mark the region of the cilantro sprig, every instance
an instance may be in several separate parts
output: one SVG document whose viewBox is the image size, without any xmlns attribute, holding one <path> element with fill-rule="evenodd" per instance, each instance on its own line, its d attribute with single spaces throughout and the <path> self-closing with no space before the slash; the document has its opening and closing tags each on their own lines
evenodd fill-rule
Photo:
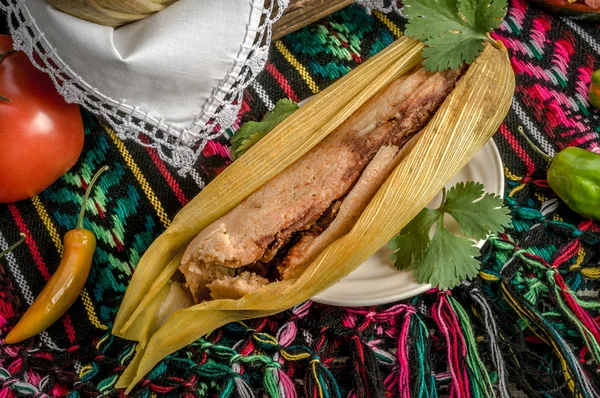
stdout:
<svg viewBox="0 0 600 398">
<path fill-rule="evenodd" d="M 390 241 L 389 246 L 392 252 L 391 259 L 396 268 L 403 270 L 415 270 L 414 275 L 419 283 L 429 283 L 442 289 L 450 289 L 456 286 L 463 280 L 473 278 L 479 271 L 480 263 L 475 257 L 479 256 L 479 250 L 470 239 L 483 239 L 490 234 L 502 233 L 511 223 L 510 211 L 503 204 L 502 197 L 489 193 L 484 194 L 484 185 L 474 182 L 460 183 L 444 192 L 441 206 L 436 209 L 425 208 L 394 238 Z M 458 236 L 449 231 L 444 224 L 444 214 L 452 216 L 459 225 L 462 236 Z M 435 226 L 434 236 L 430 240 L 430 231 Z"/>
<path fill-rule="evenodd" d="M 298 104 L 289 99 L 281 99 L 276 104 L 273 110 L 266 113 L 261 122 L 252 121 L 244 123 L 231 138 L 231 152 L 234 159 L 238 158 L 255 144 L 279 124 L 298 109 Z"/>
<path fill-rule="evenodd" d="M 485 40 L 497 45 L 488 35 L 499 27 L 507 11 L 507 0 L 404 0 L 403 14 L 408 18 L 405 34 L 414 39 L 422 41 L 427 45 L 422 54 L 424 59 L 423 64 L 427 71 L 441 71 L 447 69 L 455 69 L 473 62 L 483 50 Z"/>
</svg>

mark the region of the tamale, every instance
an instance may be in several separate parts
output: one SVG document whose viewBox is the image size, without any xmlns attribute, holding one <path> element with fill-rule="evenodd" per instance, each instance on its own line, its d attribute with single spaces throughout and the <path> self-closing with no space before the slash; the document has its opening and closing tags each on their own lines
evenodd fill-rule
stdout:
<svg viewBox="0 0 600 398">
<path fill-rule="evenodd" d="M 144 312 L 156 293 L 165 285 L 170 283 L 170 279 L 180 265 L 184 250 L 189 243 L 200 231 L 230 210 L 253 192 L 302 156 L 334 130 L 369 99 L 392 81 L 406 73 L 422 61 L 420 55 L 423 45 L 404 36 L 317 95 L 308 103 L 288 118 L 220 174 L 178 213 L 167 230 L 153 242 L 144 254 L 136 268 L 118 312 L 113 329 L 114 335 L 138 341 L 143 338 L 135 328 L 130 328 Z"/>
<path fill-rule="evenodd" d="M 300 303 L 331 285 L 354 269 L 385 244 L 429 202 L 455 173 L 460 170 L 494 133 L 508 111 L 514 89 L 514 76 L 505 50 L 499 42 L 499 49 L 488 44 L 481 56 L 469 67 L 454 89 L 421 133 L 414 145 L 379 189 L 348 233 L 328 245 L 297 279 L 272 283 L 237 300 L 217 300 L 205 302 L 176 312 L 152 336 L 144 348 L 140 349 L 132 363 L 118 382 L 118 386 L 131 388 L 166 355 L 179 349 L 228 322 L 273 314 Z M 231 209 L 230 203 L 211 213 L 211 208 L 195 207 L 197 203 L 209 203 L 210 198 L 203 196 L 202 202 L 197 202 L 181 214 L 188 214 L 195 219 L 190 225 L 182 217 L 174 230 L 166 232 L 161 242 L 154 248 L 167 250 L 167 254 L 155 251 L 150 252 L 161 257 L 141 262 L 146 272 L 139 280 L 133 297 L 146 294 L 157 281 L 146 279 L 151 273 L 162 279 L 159 283 L 167 285 L 182 254 L 182 248 L 194 235 Z M 285 129 L 294 125 L 284 123 L 283 127 L 275 130 L 231 166 L 235 166 L 237 162 L 251 162 L 251 154 L 268 156 L 275 150 L 266 143 L 274 143 L 283 136 L 292 141 L 294 137 L 287 137 Z M 139 311 L 135 320 L 131 321 L 130 326 L 152 316 L 149 312 L 151 300 L 140 309 L 143 299 L 137 298 L 127 303 L 127 314 L 122 322 L 127 323 L 129 315 Z M 290 165 L 327 134 L 308 135 L 312 141 L 299 156 L 287 156 L 294 150 L 285 145 L 281 148 L 288 149 L 285 164 Z M 270 162 L 264 164 L 268 178 L 263 179 L 263 184 L 283 170 L 280 161 L 271 156 L 270 161 L 277 167 L 273 175 Z M 212 192 L 231 192 L 228 185 L 220 186 L 227 179 L 221 179 Z M 262 184 L 257 184 L 236 199 L 237 203 Z M 376 76 L 363 89 L 369 89 L 369 84 L 382 83 Z M 381 84 L 369 94 L 368 98 L 386 84 Z M 236 171 L 237 175 L 247 174 L 243 168 Z M 295 114 L 306 110 L 310 103 Z M 341 114 L 349 108 L 342 106 Z M 194 212 L 205 211 L 201 216 Z"/>
</svg>

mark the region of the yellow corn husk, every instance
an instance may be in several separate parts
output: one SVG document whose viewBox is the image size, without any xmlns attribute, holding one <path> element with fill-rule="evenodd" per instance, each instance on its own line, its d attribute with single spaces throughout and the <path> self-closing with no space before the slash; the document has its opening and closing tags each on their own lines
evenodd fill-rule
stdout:
<svg viewBox="0 0 600 398">
<path fill-rule="evenodd" d="M 135 322 L 156 293 L 167 283 L 180 264 L 180 260 L 187 245 L 201 230 L 233 208 L 249 195 L 307 152 L 331 132 L 378 91 L 399 76 L 405 73 L 420 62 L 421 44 L 407 38 L 401 38 L 316 96 L 277 127 L 239 159 L 227 168 L 179 212 L 169 227 L 148 249 L 137 266 L 117 315 L 113 329 L 113 333 L 124 338 L 140 341 L 139 332 L 129 327 Z"/>
<path fill-rule="evenodd" d="M 217 300 L 205 302 L 177 312 L 147 340 L 145 348 L 140 348 L 134 360 L 117 384 L 119 388 L 131 388 L 164 357 L 229 322 L 271 315 L 303 302 L 333 284 L 353 270 L 384 245 L 410 221 L 472 157 L 496 131 L 509 109 L 514 89 L 514 77 L 505 48 L 499 43 L 498 48 L 488 45 L 481 56 L 470 66 L 453 91 L 421 133 L 419 140 L 382 186 L 349 233 L 328 246 L 298 279 L 273 283 L 238 300 Z M 311 101 L 226 170 L 226 177 L 214 181 L 174 221 L 175 227 L 160 237 L 154 251 L 150 249 L 150 259 L 146 254 L 140 263 L 142 277 L 138 278 L 135 292 L 126 297 L 116 332 L 127 337 L 138 335 L 132 322 L 123 334 L 122 329 L 143 300 L 143 295 L 168 283 L 168 279 L 153 287 L 148 275 L 158 277 L 171 259 L 168 267 L 171 274 L 175 271 L 182 248 L 199 231 L 304 153 L 333 129 L 327 122 L 314 122 L 328 105 L 322 98 L 330 98 L 347 103 L 337 105 L 342 120 L 389 81 L 386 75 L 395 76 L 404 69 L 396 65 L 410 57 L 419 58 L 409 51 L 396 55 L 396 60 L 377 73 L 355 75 L 342 78 L 332 90 Z M 358 100 L 350 100 L 355 94 L 345 93 L 345 82 L 351 79 L 355 82 L 363 80 Z M 146 326 L 152 305 L 150 298 L 133 321 Z M 396 48 L 362 69 L 374 72 L 375 66 Z M 266 177 L 252 176 L 257 171 L 266 172 Z M 157 262 L 151 257 L 163 255 Z M 301 120 L 307 127 L 296 126 Z M 295 145 L 306 145 L 298 151 Z M 227 198 L 234 191 L 235 199 Z M 216 211 L 209 205 L 220 206 Z M 259 156 L 267 156 L 264 163 Z M 222 192 L 222 197 L 211 197 Z M 398 71 L 389 73 L 395 66 Z M 336 119 L 338 113 L 329 115 Z M 235 189 L 244 189 L 238 194 Z M 253 166 L 250 173 L 247 166 Z"/>
<path fill-rule="evenodd" d="M 156 12 L 160 11 L 178 0 L 48 0 L 49 3 L 60 11 L 85 20 L 102 25 L 108 26 L 117 27 L 142 19 Z"/>
</svg>

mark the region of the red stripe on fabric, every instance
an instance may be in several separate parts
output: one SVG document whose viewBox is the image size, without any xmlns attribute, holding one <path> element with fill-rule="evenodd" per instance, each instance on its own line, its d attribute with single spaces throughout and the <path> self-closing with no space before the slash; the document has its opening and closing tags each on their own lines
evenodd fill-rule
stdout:
<svg viewBox="0 0 600 398">
<path fill-rule="evenodd" d="M 276 67 L 271 63 L 267 63 L 265 69 L 272 75 L 289 98 L 296 102 L 300 101 L 299 97 L 295 94 L 291 86 L 287 80 L 282 73 L 278 71 Z"/>
<path fill-rule="evenodd" d="M 25 243 L 27 244 L 36 264 L 36 265 L 42 276 L 46 282 L 51 278 L 51 274 L 50 274 L 44 261 L 37 245 L 33 239 L 29 230 L 26 225 L 24 220 L 21 215 L 14 203 L 8 205 L 9 212 L 10 210 L 12 216 L 20 231 L 26 235 Z"/>
<path fill-rule="evenodd" d="M 516 138 L 514 134 L 508 129 L 505 123 L 502 123 L 500 127 L 500 131 L 514 151 L 525 164 L 526 164 L 527 170 L 526 178 L 530 178 L 533 174 L 535 170 L 535 165 L 534 163 L 527 153 L 519 143 Z"/>
<path fill-rule="evenodd" d="M 67 333 L 68 338 L 71 344 L 75 342 L 75 331 L 72 322 L 68 313 L 65 313 L 63 317 L 62 316 L 63 324 L 63 325 Z"/>
<path fill-rule="evenodd" d="M 226 145 L 216 142 L 212 141 L 208 141 L 205 147 L 202 152 L 202 156 L 208 157 L 217 155 L 227 159 L 231 159 L 231 155 L 229 149 Z"/>
<path fill-rule="evenodd" d="M 190 201 L 185 195 L 180 186 L 166 167 L 155 148 L 145 146 L 146 150 L 157 168 L 167 182 L 172 191 L 175 195 L 182 206 L 184 206 Z M 142 142 L 147 143 L 149 142 L 148 138 L 142 137 Z"/>
<path fill-rule="evenodd" d="M 12 216 L 20 231 L 26 235 L 25 243 L 26 243 L 34 260 L 37 267 L 45 281 L 48 282 L 51 277 L 51 275 L 37 245 L 30 232 L 21 214 L 14 203 L 12 203 L 7 205 Z M 70 318 L 67 312 L 62 318 L 64 327 L 70 342 L 74 344 L 75 338 L 75 332 Z"/>
<path fill-rule="evenodd" d="M 240 111 L 238 116 L 242 115 L 250 111 L 252 109 L 246 100 L 246 99 L 244 99 L 240 108 Z"/>
<path fill-rule="evenodd" d="M 187 204 L 189 200 L 185 195 L 180 186 L 166 167 L 155 148 L 149 147 L 145 147 L 148 153 L 155 164 L 157 168 L 163 176 L 169 185 L 175 195 L 179 201 L 183 206 Z M 143 143 L 149 143 L 149 140 L 145 137 L 140 137 Z"/>
</svg>

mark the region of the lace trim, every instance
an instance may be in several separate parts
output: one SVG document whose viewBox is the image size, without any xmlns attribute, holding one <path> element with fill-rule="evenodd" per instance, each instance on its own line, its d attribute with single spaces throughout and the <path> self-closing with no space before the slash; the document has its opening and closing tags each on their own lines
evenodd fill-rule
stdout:
<svg viewBox="0 0 600 398">
<path fill-rule="evenodd" d="M 290 0 L 251 0 L 251 14 L 256 10 L 260 11 L 261 19 L 257 28 L 248 27 L 244 40 L 233 66 L 205 104 L 190 127 L 181 131 L 172 128 L 171 124 L 163 118 L 157 118 L 149 111 L 144 111 L 125 103 L 125 99 L 116 100 L 103 94 L 88 84 L 65 64 L 41 31 L 30 13 L 24 0 L 0 0 L 0 10 L 6 12 L 15 50 L 24 51 L 35 66 L 50 76 L 58 90 L 67 102 L 80 104 L 91 112 L 104 118 L 121 139 L 131 139 L 142 145 L 155 148 L 163 160 L 178 169 L 180 175 L 186 175 L 200 156 L 207 142 L 223 135 L 237 119 L 242 103 L 244 90 L 265 67 L 272 35 L 272 25 L 281 17 Z M 274 4 L 278 5 L 276 13 L 274 9 Z"/>
<path fill-rule="evenodd" d="M 394 0 L 356 0 L 356 3 L 364 7 L 369 14 L 374 10 L 380 11 L 384 13 L 389 13 L 394 11 L 402 15 L 401 9 L 402 7 L 398 4 L 401 2 Z"/>
</svg>

